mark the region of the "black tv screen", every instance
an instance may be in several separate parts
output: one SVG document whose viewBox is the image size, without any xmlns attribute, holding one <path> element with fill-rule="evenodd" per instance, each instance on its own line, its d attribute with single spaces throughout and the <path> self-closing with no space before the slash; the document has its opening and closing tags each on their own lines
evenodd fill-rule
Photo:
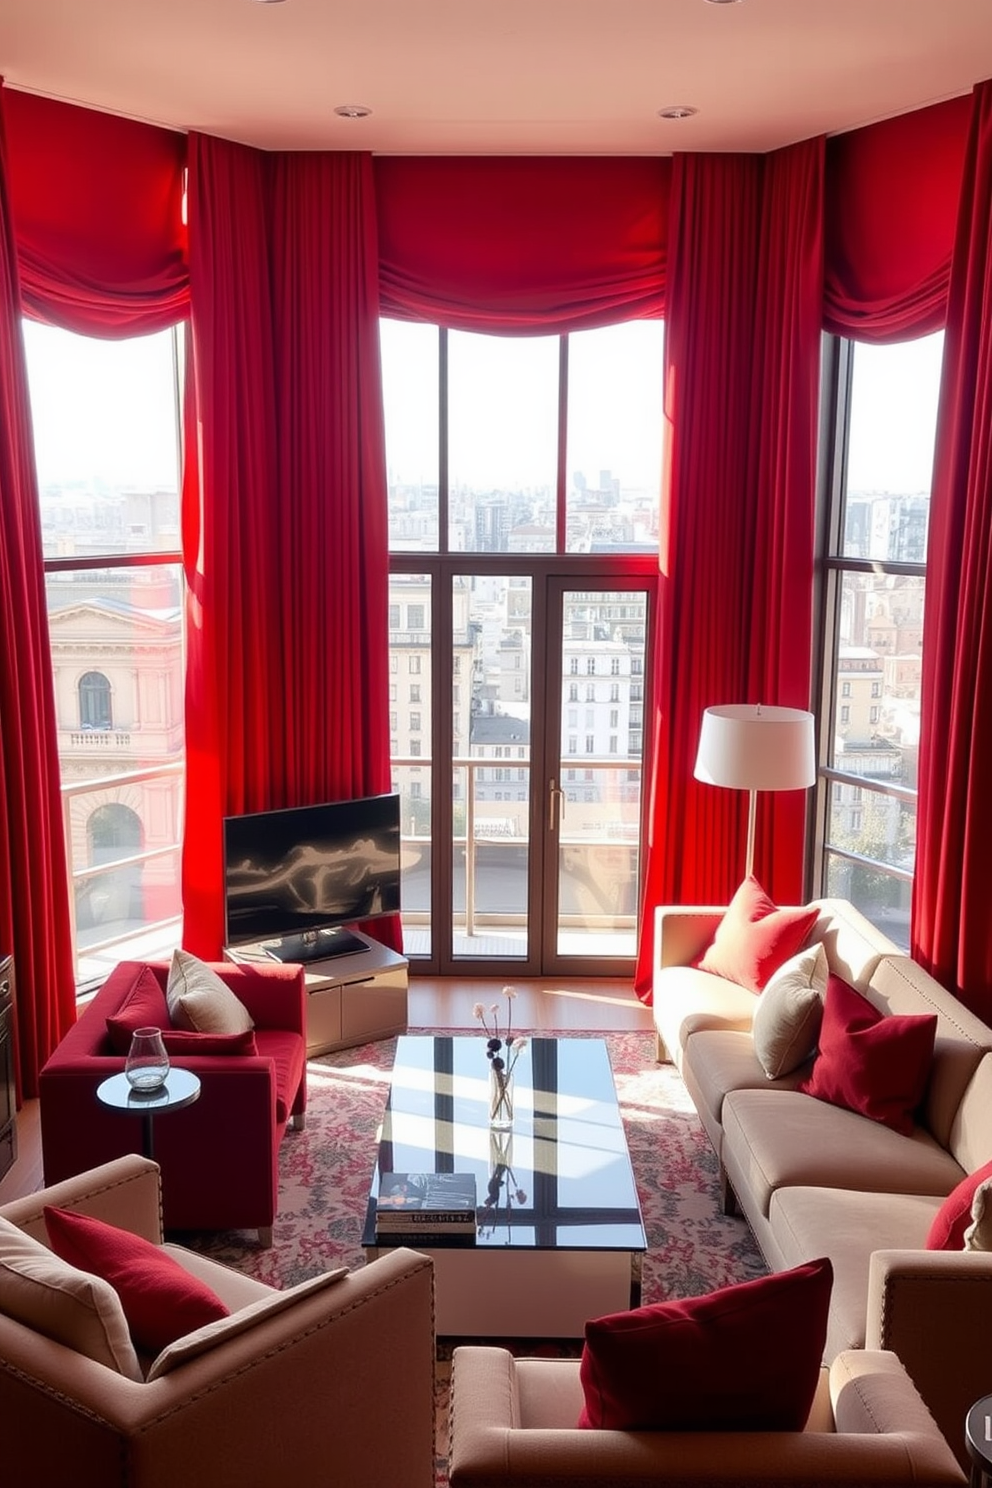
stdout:
<svg viewBox="0 0 992 1488">
<path fill-rule="evenodd" d="M 339 928 L 400 911 L 400 817 L 397 793 L 230 817 L 223 821 L 226 944 L 233 946 L 276 940 L 266 950 L 279 960 L 312 960 L 367 947 Z"/>
</svg>

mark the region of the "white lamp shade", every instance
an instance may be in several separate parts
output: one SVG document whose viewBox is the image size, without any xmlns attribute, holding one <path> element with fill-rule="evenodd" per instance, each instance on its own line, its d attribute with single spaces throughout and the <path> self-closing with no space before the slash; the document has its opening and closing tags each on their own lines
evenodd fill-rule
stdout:
<svg viewBox="0 0 992 1488">
<path fill-rule="evenodd" d="M 765 791 L 806 789 L 815 782 L 814 719 L 811 712 L 785 707 L 743 704 L 709 707 L 704 711 L 694 775 L 705 783 L 742 790 Z"/>
</svg>

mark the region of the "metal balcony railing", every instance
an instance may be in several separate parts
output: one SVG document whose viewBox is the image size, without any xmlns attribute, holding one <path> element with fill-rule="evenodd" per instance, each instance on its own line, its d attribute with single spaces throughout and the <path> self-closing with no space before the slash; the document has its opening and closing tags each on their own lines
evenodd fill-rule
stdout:
<svg viewBox="0 0 992 1488">
<path fill-rule="evenodd" d="M 480 810 L 479 783 L 494 787 L 517 784 L 516 771 L 531 771 L 529 759 L 503 759 L 458 754 L 451 759 L 452 772 L 466 771 L 466 795 L 456 799 L 456 821 L 463 817 L 463 830 L 454 827 L 452 845 L 464 851 L 465 935 L 474 936 L 481 917 L 477 908 L 479 859 L 487 845 L 525 845 L 529 839 L 528 829 L 516 827 L 516 814 L 499 811 L 500 801 L 484 802 L 490 811 Z M 618 789 L 616 800 L 637 809 L 640 803 L 640 778 L 644 763 L 639 755 L 580 756 L 563 758 L 561 769 L 588 772 L 593 776 L 607 772 L 638 776 L 637 782 L 626 777 Z M 559 780 L 554 790 L 563 792 L 559 840 L 577 847 L 627 845 L 635 847 L 640 833 L 636 820 L 627 833 L 624 822 L 614 819 L 604 824 L 604 833 L 570 832 L 567 826 L 569 803 L 566 796 L 574 782 Z M 392 769 L 413 768 L 428 771 L 433 767 L 430 756 L 392 756 Z M 514 779 L 508 782 L 485 779 L 485 771 L 512 770 Z M 529 821 L 529 784 L 522 787 L 528 794 L 523 817 Z M 418 839 L 414 832 L 402 839 L 407 844 L 414 844 Z M 484 918 L 491 928 L 493 916 L 488 912 Z M 584 781 L 574 783 L 578 788 L 589 784 Z"/>
<path fill-rule="evenodd" d="M 161 954 L 179 942 L 181 921 L 178 874 L 181 845 L 179 825 L 182 819 L 184 768 L 182 760 L 161 765 L 64 783 L 61 789 L 63 822 L 70 890 L 69 903 L 72 949 L 78 986 L 92 982 L 119 960 Z M 156 782 L 174 782 L 171 799 L 173 831 L 168 841 L 157 841 L 153 848 L 137 850 L 123 846 L 115 857 L 108 848 L 99 863 L 79 861 L 83 852 L 92 857 L 91 832 L 73 823 L 73 803 L 81 798 L 109 796 L 112 804 L 119 802 L 122 791 Z M 79 926 L 79 908 L 88 895 L 98 894 L 102 884 L 109 887 L 130 875 L 139 880 L 149 866 L 165 868 L 160 875 L 160 893 L 150 900 L 160 908 L 168 904 L 170 912 L 145 915 L 125 914 L 108 917 L 106 933 L 94 925 L 82 944 Z M 102 735 L 86 733 L 79 735 L 89 745 Z M 176 862 L 173 873 L 167 871 L 170 857 Z M 175 885 L 170 895 L 170 881 Z"/>
</svg>

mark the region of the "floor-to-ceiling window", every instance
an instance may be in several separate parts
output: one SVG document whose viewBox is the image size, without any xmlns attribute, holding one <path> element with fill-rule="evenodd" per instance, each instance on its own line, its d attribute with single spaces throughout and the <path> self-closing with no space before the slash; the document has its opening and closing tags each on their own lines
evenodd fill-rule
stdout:
<svg viewBox="0 0 992 1488">
<path fill-rule="evenodd" d="M 390 512 L 390 726 L 394 784 L 401 794 L 404 838 L 403 916 L 405 948 L 421 965 L 447 972 L 483 962 L 487 971 L 627 970 L 636 944 L 647 682 L 657 565 L 662 429 L 663 324 L 642 322 L 568 335 L 501 338 L 384 320 L 382 338 Z"/>
<path fill-rule="evenodd" d="M 122 957 L 164 954 L 180 940 L 179 854 L 184 748 L 183 683 L 184 661 L 182 571 L 179 552 L 178 331 L 121 340 L 99 340 L 23 321 L 37 467 L 77 979 L 80 988 L 100 978 Z"/>
<path fill-rule="evenodd" d="M 821 758 L 814 881 L 817 891 L 850 899 L 897 943 L 908 949 L 910 904 L 916 842 L 916 799 L 923 621 L 929 505 L 943 335 L 884 346 L 830 341 L 826 356 L 823 482 L 825 492 L 822 685 L 820 692 Z"/>
</svg>

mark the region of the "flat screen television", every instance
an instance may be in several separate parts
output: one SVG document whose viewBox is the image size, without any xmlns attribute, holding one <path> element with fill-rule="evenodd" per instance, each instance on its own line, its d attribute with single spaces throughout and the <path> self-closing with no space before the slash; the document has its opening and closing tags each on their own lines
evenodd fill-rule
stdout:
<svg viewBox="0 0 992 1488">
<path fill-rule="evenodd" d="M 228 817 L 223 822 L 226 945 L 233 946 L 259 942 L 274 960 L 307 962 L 365 950 L 367 945 L 346 926 L 400 911 L 400 826 L 399 795 L 392 794 Z"/>
</svg>

